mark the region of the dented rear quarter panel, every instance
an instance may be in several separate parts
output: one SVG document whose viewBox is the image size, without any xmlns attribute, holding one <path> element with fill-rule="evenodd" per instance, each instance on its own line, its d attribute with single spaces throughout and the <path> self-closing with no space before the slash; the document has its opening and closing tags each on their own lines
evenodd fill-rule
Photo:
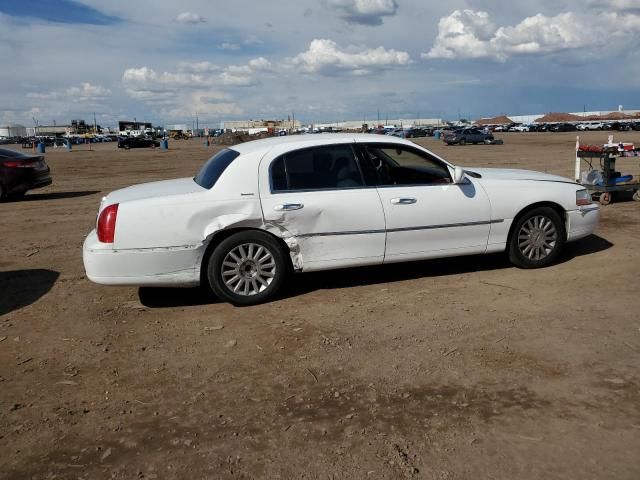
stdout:
<svg viewBox="0 0 640 480">
<path fill-rule="evenodd" d="M 138 200 L 126 201 L 119 206 L 116 232 L 113 249 L 165 248 L 202 245 L 215 232 L 223 229 L 235 227 L 251 227 L 258 228 L 263 225 L 258 186 L 258 165 L 260 156 L 259 152 L 250 152 L 237 158 L 223 173 L 211 189 L 176 195 L 171 194 Z"/>
</svg>

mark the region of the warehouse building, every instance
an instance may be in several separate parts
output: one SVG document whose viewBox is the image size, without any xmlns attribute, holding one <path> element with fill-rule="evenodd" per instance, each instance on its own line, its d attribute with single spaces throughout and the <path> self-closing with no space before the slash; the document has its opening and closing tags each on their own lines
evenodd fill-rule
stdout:
<svg viewBox="0 0 640 480">
<path fill-rule="evenodd" d="M 10 124 L 6 125 L 0 125 L 0 138 L 18 137 L 22 137 L 27 136 L 27 130 L 25 126 L 17 124 Z"/>
<path fill-rule="evenodd" d="M 302 124 L 298 121 L 286 120 L 249 120 L 245 121 L 226 121 L 222 122 L 222 128 L 225 130 L 246 132 L 250 133 L 258 130 L 269 131 L 288 130 L 300 128 Z"/>
</svg>

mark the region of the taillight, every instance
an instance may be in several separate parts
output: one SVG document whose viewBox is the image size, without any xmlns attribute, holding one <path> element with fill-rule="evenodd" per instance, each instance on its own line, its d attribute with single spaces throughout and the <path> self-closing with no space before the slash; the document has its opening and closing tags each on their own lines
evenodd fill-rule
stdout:
<svg viewBox="0 0 640 480">
<path fill-rule="evenodd" d="M 113 243 L 114 241 L 116 221 L 118 209 L 118 204 L 113 204 L 104 208 L 99 215 L 97 226 L 97 230 L 98 240 L 103 243 Z"/>
<path fill-rule="evenodd" d="M 33 168 L 37 167 L 39 162 L 24 162 L 10 161 L 6 161 L 2 163 L 2 166 L 10 168 Z"/>
</svg>

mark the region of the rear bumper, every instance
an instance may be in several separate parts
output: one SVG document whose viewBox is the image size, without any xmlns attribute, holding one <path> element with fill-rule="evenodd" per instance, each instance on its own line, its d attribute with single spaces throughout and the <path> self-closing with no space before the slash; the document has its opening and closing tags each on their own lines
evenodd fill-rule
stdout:
<svg viewBox="0 0 640 480">
<path fill-rule="evenodd" d="M 93 282 L 105 285 L 160 286 L 197 286 L 200 282 L 200 267 L 206 246 L 137 249 L 115 250 L 110 246 L 98 241 L 97 234 L 94 229 L 86 238 L 83 245 L 83 261 L 87 277 Z"/>
<path fill-rule="evenodd" d="M 26 191 L 44 187 L 52 184 L 52 178 L 49 172 L 36 173 L 34 174 L 30 172 L 26 174 L 16 175 L 13 177 L 5 180 L 7 190 L 10 193 L 26 192 Z"/>
<path fill-rule="evenodd" d="M 593 204 L 580 208 L 580 209 L 567 212 L 567 241 L 573 241 L 588 236 L 594 232 L 598 224 L 600 216 L 600 206 Z"/>
</svg>

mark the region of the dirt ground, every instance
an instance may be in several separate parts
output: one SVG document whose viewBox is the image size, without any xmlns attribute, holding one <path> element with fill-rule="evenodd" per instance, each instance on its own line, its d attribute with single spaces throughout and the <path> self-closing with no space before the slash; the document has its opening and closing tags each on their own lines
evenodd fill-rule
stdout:
<svg viewBox="0 0 640 480">
<path fill-rule="evenodd" d="M 47 149 L 55 184 L 30 194 L 21 202 L 0 203 L 0 479 L 220 479 L 237 478 L 302 479 L 640 479 L 640 294 L 640 203 L 622 200 L 605 207 L 597 234 L 570 246 L 558 265 L 535 271 L 516 270 L 500 254 L 300 275 L 279 301 L 242 309 L 220 302 L 196 289 L 146 289 L 105 287 L 92 284 L 84 276 L 80 245 L 93 226 L 100 198 L 111 190 L 142 182 L 193 175 L 215 149 L 195 140 L 172 142 L 169 150 L 117 151 L 114 144 L 94 145 L 94 151 Z M 502 134 L 506 145 L 447 147 L 433 139 L 417 140 L 456 163 L 468 166 L 527 168 L 573 176 L 575 133 Z M 640 161 L 631 159 L 618 162 L 623 172 L 640 174 Z M 607 132 L 590 132 L 580 136 L 591 143 L 604 143 Z M 640 132 L 628 132 L 615 138 L 640 143 Z"/>
</svg>

